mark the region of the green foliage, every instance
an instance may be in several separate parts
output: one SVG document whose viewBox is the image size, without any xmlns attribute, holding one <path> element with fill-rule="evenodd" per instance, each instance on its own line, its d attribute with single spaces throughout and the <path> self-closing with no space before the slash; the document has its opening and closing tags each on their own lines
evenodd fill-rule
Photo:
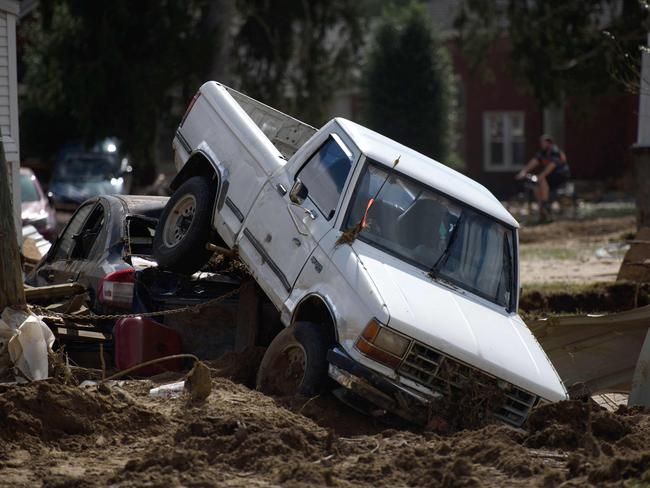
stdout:
<svg viewBox="0 0 650 488">
<path fill-rule="evenodd" d="M 375 34 L 364 78 L 367 111 L 366 116 L 368 126 L 379 132 L 440 161 L 447 162 L 453 143 L 452 136 L 454 100 L 454 85 L 449 54 L 432 31 L 430 17 L 425 7 L 412 3 L 405 7 L 387 9 L 380 21 Z"/>
<path fill-rule="evenodd" d="M 117 136 L 134 157 L 136 174 L 146 181 L 151 175 L 157 130 L 171 120 L 176 123 L 190 95 L 204 78 L 213 47 L 213 34 L 203 20 L 208 0 L 114 0 L 107 2 L 80 0 L 42 0 L 36 17 L 25 28 L 23 35 L 27 41 L 24 54 L 26 94 L 21 102 L 23 113 L 21 132 L 26 141 L 35 143 L 37 150 L 49 153 L 66 141 L 59 138 L 79 137 L 89 142 L 105 136 Z M 178 94 L 183 98 L 182 104 L 177 101 Z"/>
<path fill-rule="evenodd" d="M 512 66 L 514 74 L 526 84 L 542 107 L 561 101 L 565 97 L 586 98 L 613 90 L 634 89 L 639 80 L 640 46 L 645 45 L 648 26 L 648 5 L 641 0 L 555 0 L 533 1 L 510 0 L 503 2 L 488 0 L 464 0 L 461 12 L 456 21 L 466 52 L 470 53 L 476 65 L 480 64 L 491 42 L 498 36 L 507 33 L 512 45 Z"/>
<path fill-rule="evenodd" d="M 330 0 L 273 0 L 238 0 L 238 9 L 243 23 L 233 42 L 235 51 L 234 70 L 239 79 L 239 88 L 247 94 L 316 125 L 324 121 L 326 108 L 336 90 L 347 85 L 354 77 L 353 66 L 359 54 L 364 34 L 364 1 Z"/>
</svg>

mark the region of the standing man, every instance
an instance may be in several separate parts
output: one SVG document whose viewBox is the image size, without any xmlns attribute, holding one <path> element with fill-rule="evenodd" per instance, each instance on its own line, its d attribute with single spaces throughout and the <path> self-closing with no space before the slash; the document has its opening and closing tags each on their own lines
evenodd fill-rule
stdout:
<svg viewBox="0 0 650 488">
<path fill-rule="evenodd" d="M 515 179 L 523 179 L 525 175 L 538 167 L 542 169 L 537 173 L 538 183 L 534 190 L 535 197 L 539 206 L 540 220 L 546 220 L 548 209 L 549 193 L 567 182 L 570 176 L 570 171 L 565 154 L 553 141 L 550 135 L 545 134 L 539 137 L 540 149 L 535 155 L 515 177 Z"/>
</svg>

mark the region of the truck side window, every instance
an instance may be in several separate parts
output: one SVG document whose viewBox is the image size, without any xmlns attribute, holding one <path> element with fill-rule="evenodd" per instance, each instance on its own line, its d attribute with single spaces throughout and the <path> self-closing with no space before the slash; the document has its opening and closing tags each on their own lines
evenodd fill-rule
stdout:
<svg viewBox="0 0 650 488">
<path fill-rule="evenodd" d="M 328 139 L 303 167 L 297 175 L 308 190 L 308 197 L 328 221 L 333 217 L 346 180 L 353 164 L 350 158 L 333 137 L 329 137 Z"/>
</svg>

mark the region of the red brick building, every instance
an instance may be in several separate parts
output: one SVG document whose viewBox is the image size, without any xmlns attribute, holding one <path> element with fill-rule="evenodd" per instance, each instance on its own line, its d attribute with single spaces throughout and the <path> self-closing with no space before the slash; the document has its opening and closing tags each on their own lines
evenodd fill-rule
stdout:
<svg viewBox="0 0 650 488">
<path fill-rule="evenodd" d="M 471 71 L 466 58 L 452 39 L 448 44 L 459 81 L 460 102 L 459 139 L 459 151 L 465 163 L 467 174 L 483 184 L 500 196 L 507 196 L 518 188 L 513 182 L 513 176 L 537 150 L 538 138 L 544 131 L 544 114 L 531 95 L 516 82 L 510 70 L 510 43 L 506 36 L 493 43 L 484 60 L 480 69 Z M 597 96 L 587 110 L 576 111 L 570 100 L 562 109 L 564 120 L 564 134 L 553 134 L 566 152 L 574 179 L 590 179 L 603 180 L 619 178 L 630 166 L 629 149 L 636 139 L 638 97 L 628 94 Z"/>
</svg>

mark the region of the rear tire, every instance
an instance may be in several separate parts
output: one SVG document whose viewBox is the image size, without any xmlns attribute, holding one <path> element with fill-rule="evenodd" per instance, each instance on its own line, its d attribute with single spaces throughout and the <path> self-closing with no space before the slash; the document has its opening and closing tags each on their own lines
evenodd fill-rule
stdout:
<svg viewBox="0 0 650 488">
<path fill-rule="evenodd" d="M 173 194 L 165 206 L 157 225 L 153 243 L 154 256 L 159 266 L 178 273 L 191 274 L 200 269 L 209 259 L 213 255 L 211 251 L 206 250 L 206 244 L 210 242 L 212 231 L 211 221 L 216 192 L 216 186 L 208 177 L 200 176 L 194 176 L 185 181 Z"/>
<path fill-rule="evenodd" d="M 323 327 L 317 324 L 309 322 L 298 322 L 293 325 L 282 330 L 271 343 L 265 353 L 258 371 L 256 385 L 258 390 L 266 394 L 282 396 L 300 396 L 311 397 L 316 395 L 322 391 L 327 383 L 327 363 L 326 356 L 329 346 L 327 336 Z"/>
</svg>

